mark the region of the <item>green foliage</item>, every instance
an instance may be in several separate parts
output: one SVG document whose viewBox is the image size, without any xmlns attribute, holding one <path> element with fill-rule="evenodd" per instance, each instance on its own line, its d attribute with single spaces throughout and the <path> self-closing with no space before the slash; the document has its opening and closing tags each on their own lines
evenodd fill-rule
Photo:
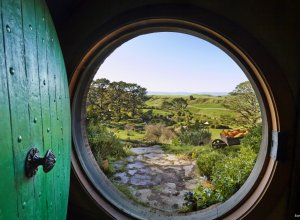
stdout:
<svg viewBox="0 0 300 220">
<path fill-rule="evenodd" d="M 108 157 L 114 157 L 116 158 L 121 157 L 126 155 L 124 149 L 123 150 L 123 145 L 115 135 L 113 132 L 109 132 L 106 127 L 99 125 L 88 124 L 87 131 L 89 144 L 94 155 L 98 163 L 101 164 L 103 160 L 108 159 Z"/>
<path fill-rule="evenodd" d="M 226 157 L 221 161 L 216 162 L 212 172 L 213 172 L 212 177 L 212 182 L 215 188 L 220 194 L 220 201 L 224 201 L 236 192 L 244 183 L 250 174 L 254 166 L 257 154 L 249 147 L 241 147 L 239 154 L 235 157 Z"/>
<path fill-rule="evenodd" d="M 185 196 L 185 201 L 182 211 L 185 212 L 194 211 L 206 208 L 213 204 L 223 202 L 235 193 L 244 183 L 250 174 L 254 166 L 257 154 L 255 152 L 251 147 L 240 147 L 228 152 L 224 151 L 204 149 L 198 152 L 198 157 L 197 164 L 200 171 L 210 179 L 201 181 L 198 187 L 192 192 L 187 193 Z"/>
<path fill-rule="evenodd" d="M 179 97 L 181 98 L 174 98 L 171 103 L 172 108 L 182 114 L 184 113 L 188 105 L 187 100 L 183 98 Z"/>
<path fill-rule="evenodd" d="M 106 79 L 96 79 L 98 80 L 92 82 L 90 86 L 87 98 L 86 104 L 87 116 L 90 121 L 105 121 L 110 119 L 111 117 L 111 112 L 109 111 L 108 110 L 107 106 L 109 106 L 111 101 L 108 99 L 106 90 L 107 91 L 110 84 L 110 81 Z"/>
<path fill-rule="evenodd" d="M 224 106 L 239 113 L 239 117 L 236 120 L 237 123 L 242 126 L 251 128 L 252 127 L 256 125 L 261 119 L 261 115 L 260 108 L 257 98 L 253 89 L 249 81 L 248 81 L 238 84 L 235 89 L 231 92 L 229 97 L 226 98 L 226 103 L 225 101 Z"/>
<path fill-rule="evenodd" d="M 221 138 L 220 137 L 220 133 L 224 130 L 222 129 L 220 129 L 210 128 L 210 132 L 212 133 L 212 138 L 211 136 L 212 140 L 217 139 Z"/>
<path fill-rule="evenodd" d="M 138 204 L 143 205 L 147 205 L 142 202 L 142 201 L 138 199 L 138 197 L 134 195 L 132 190 L 128 185 L 120 183 L 116 181 L 112 181 L 115 187 L 121 192 L 128 198 Z"/>
<path fill-rule="evenodd" d="M 112 120 L 119 121 L 124 118 L 133 117 L 137 114 L 147 98 L 146 93 L 146 89 L 136 84 L 132 83 L 127 83 L 122 81 L 118 82 L 110 82 L 109 80 L 102 78 L 93 81 L 90 86 L 87 98 L 87 117 L 89 121 L 98 122 L 104 122 Z"/>
<path fill-rule="evenodd" d="M 203 129 L 199 128 L 198 129 L 192 128 L 187 128 L 189 129 L 184 129 L 179 136 L 179 140 L 180 144 L 185 145 L 192 145 L 197 146 L 204 143 L 209 141 L 211 138 L 211 134 L 207 129 Z"/>
<path fill-rule="evenodd" d="M 162 147 L 164 151 L 164 152 L 172 154 L 180 155 L 186 157 L 193 158 L 193 159 L 197 157 L 198 155 L 199 148 L 198 146 L 186 145 L 183 146 L 178 144 L 163 144 Z M 210 148 L 210 146 L 206 145 L 208 146 L 204 146 L 202 147 L 206 147 Z"/>
<path fill-rule="evenodd" d="M 157 95 L 150 95 L 145 103 L 145 109 L 153 109 L 153 120 L 151 120 L 151 123 L 163 123 L 169 126 L 176 124 L 183 123 L 186 125 L 189 123 L 193 122 L 197 119 L 201 121 L 207 121 L 211 124 L 224 124 L 231 127 L 236 125 L 235 118 L 237 118 L 238 114 L 237 112 L 230 110 L 226 107 L 224 107 L 225 100 L 225 96 L 218 97 L 214 96 L 202 95 L 193 94 L 192 101 L 189 96 Z M 174 107 L 171 103 L 182 102 L 177 100 L 181 100 L 181 99 L 185 100 L 187 103 L 186 109 L 184 103 L 182 101 L 184 110 L 180 110 Z M 169 122 L 161 118 L 159 119 L 155 116 L 159 114 L 164 115 L 164 119 L 168 119 Z"/>
<path fill-rule="evenodd" d="M 141 141 L 144 139 L 144 134 L 143 132 L 128 130 L 118 130 L 114 132 L 115 136 L 123 141 L 124 140 Z"/>
<path fill-rule="evenodd" d="M 216 126 L 215 124 L 215 129 L 230 129 L 230 127 L 226 125 L 224 125 L 220 124 L 222 125 L 218 124 Z"/>
<path fill-rule="evenodd" d="M 151 109 L 144 112 L 141 112 L 140 116 L 143 121 L 143 122 L 148 123 L 152 120 L 154 116 L 153 115 L 153 110 Z"/>
<path fill-rule="evenodd" d="M 200 210 L 208 207 L 219 202 L 220 202 L 220 195 L 214 188 L 210 187 L 205 187 L 201 185 L 200 185 L 193 191 L 195 192 L 187 192 L 185 195 L 184 199 L 185 201 L 183 209 L 181 211 L 183 212 L 187 212 Z"/>
<path fill-rule="evenodd" d="M 259 124 L 250 129 L 248 135 L 247 135 L 241 140 L 241 144 L 244 146 L 252 148 L 256 153 L 258 153 L 260 148 L 260 146 L 262 139 L 262 126 L 263 125 Z"/>
<path fill-rule="evenodd" d="M 213 174 L 213 170 L 216 163 L 223 160 L 225 156 L 222 152 L 218 150 L 213 150 L 212 148 L 210 149 L 205 151 L 201 151 L 199 154 L 197 161 L 197 164 L 200 174 L 206 176 L 209 180 Z"/>
<path fill-rule="evenodd" d="M 138 146 L 146 142 L 163 144 L 164 152 L 179 154 L 197 159 L 198 170 L 202 175 L 207 177 L 207 184 L 200 183 L 193 193 L 186 194 L 185 209 L 190 210 L 199 210 L 219 202 L 223 202 L 239 189 L 248 177 L 254 165 L 261 140 L 261 125 L 257 125 L 260 119 L 260 109 L 254 92 L 249 82 L 240 83 L 228 97 L 216 97 L 203 95 L 181 96 L 146 96 L 146 89 L 136 84 L 122 82 L 111 82 L 106 79 L 99 79 L 92 82 L 87 98 L 88 138 L 93 153 L 100 166 L 107 158 L 110 166 L 112 160 L 125 156 L 130 153 L 129 148 L 138 142 Z M 212 137 L 219 138 L 220 130 L 215 129 L 238 125 L 251 128 L 249 133 L 242 141 L 241 146 L 231 146 L 216 150 L 212 149 L 210 145 L 198 146 L 208 142 Z M 120 190 L 130 197 L 130 190 L 120 185 Z M 213 128 L 211 133 L 203 124 L 207 121 Z M 118 138 L 127 140 L 127 145 L 121 143 Z M 108 166 L 108 171 L 113 172 L 112 167 Z"/>
<path fill-rule="evenodd" d="M 190 94 L 189 99 L 191 100 L 195 100 L 195 99 L 192 94 L 191 96 Z"/>
</svg>

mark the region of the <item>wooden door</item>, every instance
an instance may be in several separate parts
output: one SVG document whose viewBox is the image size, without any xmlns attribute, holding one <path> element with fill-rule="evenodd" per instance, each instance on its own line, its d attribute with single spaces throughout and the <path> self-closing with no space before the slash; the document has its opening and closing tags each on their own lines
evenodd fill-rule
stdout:
<svg viewBox="0 0 300 220">
<path fill-rule="evenodd" d="M 0 137 L 0 219 L 6 220 L 23 219 L 56 219 L 61 220 L 66 218 L 66 214 L 68 198 L 70 163 L 70 116 L 68 87 L 64 63 L 57 36 L 46 5 L 43 0 L 0 0 Z M 56 157 L 55 167 L 48 173 L 44 173 L 41 166 L 33 177 L 26 177 L 24 169 L 25 159 L 28 152 L 32 147 L 36 147 L 39 151 L 42 158 L 48 149 L 52 150 Z"/>
</svg>

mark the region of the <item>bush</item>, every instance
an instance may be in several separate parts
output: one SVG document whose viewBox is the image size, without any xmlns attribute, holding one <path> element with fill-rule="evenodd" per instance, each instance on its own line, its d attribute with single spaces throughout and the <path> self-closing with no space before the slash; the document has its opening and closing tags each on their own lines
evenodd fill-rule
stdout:
<svg viewBox="0 0 300 220">
<path fill-rule="evenodd" d="M 149 110 L 145 111 L 147 112 L 142 112 L 140 113 L 140 117 L 144 123 L 145 122 L 148 123 L 153 117 L 153 110 L 151 109 Z M 148 108 L 150 107 L 148 106 L 147 106 Z"/>
<path fill-rule="evenodd" d="M 201 152 L 200 152 L 197 160 L 197 164 L 200 174 L 205 176 L 209 179 L 210 179 L 213 173 L 213 170 L 216 163 L 223 160 L 225 156 L 224 154 L 217 150 L 209 150 L 211 151 Z"/>
<path fill-rule="evenodd" d="M 177 136 L 176 135 L 172 129 L 168 128 L 164 125 L 160 123 L 158 124 L 145 125 L 145 140 L 152 143 L 168 143 L 173 139 Z"/>
<path fill-rule="evenodd" d="M 187 192 L 185 195 L 184 200 L 185 200 L 183 212 L 194 211 L 195 211 L 209 207 L 209 206 L 217 203 L 220 202 L 220 196 L 219 194 L 214 188 L 210 187 L 205 187 L 201 185 L 200 185 L 193 191 L 195 192 Z"/>
<path fill-rule="evenodd" d="M 228 198 L 238 190 L 244 183 L 250 174 L 254 166 L 257 154 L 249 147 L 241 147 L 239 154 L 235 157 L 226 157 L 221 161 L 217 161 L 212 171 L 212 182 L 214 186 L 219 193 L 222 201 L 226 200 Z"/>
<path fill-rule="evenodd" d="M 215 128 L 218 129 L 229 129 L 231 128 L 227 125 L 216 125 Z"/>
<path fill-rule="evenodd" d="M 262 138 L 262 125 L 260 124 L 250 129 L 248 135 L 245 136 L 241 141 L 241 145 L 252 148 L 257 154 L 259 150 Z"/>
<path fill-rule="evenodd" d="M 87 132 L 89 144 L 94 155 L 98 163 L 101 165 L 102 161 L 106 159 L 108 159 L 108 157 L 114 157 L 116 158 L 121 157 L 126 155 L 124 149 L 123 150 L 123 145 L 113 132 L 108 131 L 106 127 L 99 125 L 88 124 Z"/>
<path fill-rule="evenodd" d="M 136 130 L 134 125 L 132 124 L 126 124 L 124 127 L 125 130 L 132 131 Z"/>
<path fill-rule="evenodd" d="M 197 146 L 203 144 L 205 144 L 210 141 L 211 137 L 211 133 L 207 130 L 203 129 L 189 129 L 182 131 L 182 132 L 179 136 L 179 140 L 181 144 L 186 145 L 192 145 Z"/>
<path fill-rule="evenodd" d="M 208 207 L 213 204 L 223 202 L 235 193 L 244 184 L 251 172 L 254 166 L 257 155 L 254 149 L 249 146 L 237 146 L 233 150 L 231 145 L 230 147 L 222 149 L 214 150 L 206 148 L 200 149 L 199 148 L 197 164 L 200 172 L 208 178 L 206 182 L 210 184 L 203 184 L 203 180 L 198 187 L 192 192 L 187 193 L 185 197 L 185 201 L 183 209 L 184 212 L 190 211 L 194 211 Z"/>
</svg>

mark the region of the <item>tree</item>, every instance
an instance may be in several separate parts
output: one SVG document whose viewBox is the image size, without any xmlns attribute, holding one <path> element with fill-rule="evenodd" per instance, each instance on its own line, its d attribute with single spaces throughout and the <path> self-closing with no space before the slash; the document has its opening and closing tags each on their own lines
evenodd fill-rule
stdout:
<svg viewBox="0 0 300 220">
<path fill-rule="evenodd" d="M 147 96 L 146 97 L 147 92 L 145 88 L 133 83 L 127 83 L 122 81 L 116 82 L 111 82 L 104 78 L 92 81 L 87 98 L 87 115 L 88 119 L 97 122 L 107 122 L 113 120 L 119 121 L 125 117 L 129 116 L 134 117 L 137 113 L 139 109 L 143 106 L 146 100 Z"/>
<path fill-rule="evenodd" d="M 128 99 L 129 97 L 128 108 L 129 108 L 132 115 L 133 118 L 136 114 L 139 107 L 143 105 L 147 98 L 147 92 L 146 88 L 144 88 L 136 84 L 130 83 L 132 84 L 128 84 L 127 89 L 128 87 Z"/>
<path fill-rule="evenodd" d="M 185 99 L 181 98 L 174 98 L 171 103 L 172 108 L 178 112 L 179 114 L 177 115 L 182 115 L 184 114 L 186 109 L 188 105 L 187 101 Z"/>
<path fill-rule="evenodd" d="M 165 100 L 164 100 L 161 105 L 161 108 L 164 109 L 168 110 L 172 108 L 172 104 L 169 102 Z"/>
<path fill-rule="evenodd" d="M 236 87 L 225 100 L 225 107 L 226 107 L 239 113 L 240 116 L 241 117 L 237 118 L 237 122 L 241 125 L 245 127 L 252 127 L 254 126 L 260 121 L 261 117 L 260 107 L 257 98 L 253 89 L 249 81 L 245 81 L 236 86 Z"/>
<path fill-rule="evenodd" d="M 189 99 L 191 100 L 195 100 L 195 99 L 192 94 L 191 96 L 190 94 Z"/>
<path fill-rule="evenodd" d="M 109 104 L 109 100 L 107 92 L 107 90 L 110 84 L 109 80 L 102 78 L 104 79 L 99 79 L 92 81 L 89 90 L 86 103 L 87 109 L 87 115 L 89 120 L 102 121 L 104 121 L 110 119 Z"/>
<path fill-rule="evenodd" d="M 112 113 L 117 121 L 120 121 L 122 118 L 122 110 L 124 109 L 128 109 L 128 105 L 129 101 L 128 98 L 129 98 L 126 93 L 126 89 L 127 85 L 125 82 L 121 81 L 119 82 L 112 82 L 108 88 L 108 92 L 110 100 L 110 104 Z"/>
</svg>

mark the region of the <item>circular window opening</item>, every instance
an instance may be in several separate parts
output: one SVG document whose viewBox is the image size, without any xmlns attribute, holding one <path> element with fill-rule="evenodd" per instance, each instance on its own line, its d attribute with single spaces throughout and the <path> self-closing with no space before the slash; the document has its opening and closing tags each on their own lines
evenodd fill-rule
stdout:
<svg viewBox="0 0 300 220">
<path fill-rule="evenodd" d="M 197 218 L 212 219 L 222 216 L 236 207 L 251 193 L 265 165 L 269 139 L 268 135 L 269 117 L 263 101 L 265 99 L 262 87 L 249 65 L 217 41 L 204 35 L 202 28 L 199 32 L 169 27 L 164 29 L 177 32 L 159 32 L 162 28 L 129 31 L 118 36 L 118 41 L 113 36 L 110 42 L 101 43 L 93 52 L 78 82 L 73 100 L 73 137 L 78 158 L 85 173 L 100 195 L 121 212 L 140 219 L 184 219 Z"/>
<path fill-rule="evenodd" d="M 262 123 L 259 104 L 252 86 L 243 72 L 233 60 L 220 49 L 206 41 L 190 35 L 169 32 L 142 35 L 128 41 L 118 48 L 107 58 L 97 71 L 89 88 L 86 105 L 86 122 L 88 141 L 94 156 L 101 170 L 117 189 L 133 202 L 148 207 L 162 211 L 173 213 L 197 211 L 218 203 L 222 203 L 234 194 L 245 182 L 254 166 L 261 142 Z"/>
</svg>

